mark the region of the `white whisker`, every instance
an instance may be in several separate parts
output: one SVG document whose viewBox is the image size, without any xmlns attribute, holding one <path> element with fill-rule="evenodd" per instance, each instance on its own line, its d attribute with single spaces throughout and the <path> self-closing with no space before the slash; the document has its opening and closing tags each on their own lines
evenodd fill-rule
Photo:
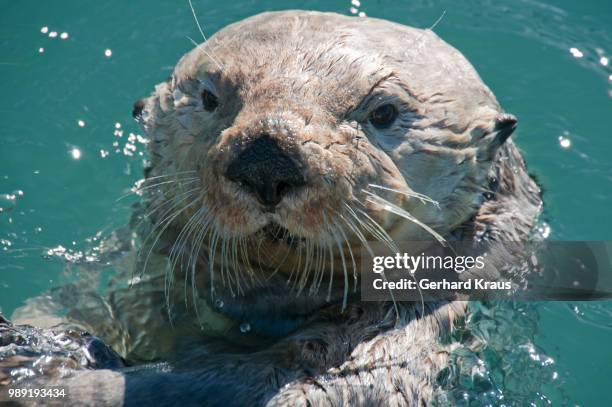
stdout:
<svg viewBox="0 0 612 407">
<path fill-rule="evenodd" d="M 164 185 L 173 183 L 177 183 L 181 185 L 186 184 L 190 184 L 200 180 L 196 177 L 190 177 L 188 178 L 179 178 L 175 180 L 165 181 L 152 184 L 140 187 L 134 189 L 130 192 L 125 194 L 118 198 L 117 198 L 115 202 L 118 202 L 132 195 L 140 193 L 146 190 Z"/>
<path fill-rule="evenodd" d="M 367 190 L 363 190 L 363 192 L 369 195 L 367 199 L 371 202 L 379 206 L 383 209 L 389 212 L 393 213 L 410 221 L 416 224 L 425 230 L 433 236 L 437 241 L 443 245 L 446 245 L 446 241 L 443 237 L 430 227 L 424 223 L 419 220 L 411 214 L 402 208 Z"/>
<path fill-rule="evenodd" d="M 342 307 L 342 312 L 346 309 L 348 298 L 349 283 L 348 278 L 348 273 L 347 269 L 345 256 L 344 254 L 343 245 L 340 240 L 337 234 L 339 232 L 338 228 L 339 228 L 338 224 L 334 221 L 333 223 L 335 227 L 334 228 L 333 235 L 335 242 L 340 254 L 342 267 L 343 271 L 344 281 L 344 285 Z"/>
<path fill-rule="evenodd" d="M 218 69 L 224 70 L 225 68 L 221 63 L 216 60 L 213 56 L 206 51 L 204 44 L 208 41 L 205 35 L 197 17 L 196 13 L 191 0 L 188 0 L 189 5 L 196 24 L 199 31 L 204 41 L 204 43 L 200 45 L 195 42 L 194 40 L 189 37 L 186 37 L 198 48 L 202 47 L 202 51 L 220 68 Z"/>
<path fill-rule="evenodd" d="M 374 253 L 371 247 L 365 238 L 362 232 L 355 225 L 351 226 L 353 222 L 347 222 L 347 223 L 357 236 L 360 241 L 366 248 L 371 257 L 374 257 Z M 400 315 L 398 305 L 393 292 L 390 288 L 389 291 L 396 315 L 396 320 L 398 320 Z M 354 212 L 350 206 L 345 202 L 344 207 L 350 211 L 348 212 L 354 214 Z M 384 270 L 381 274 L 383 281 L 387 282 L 387 279 Z M 360 218 L 355 218 L 362 226 L 363 224 Z M 420 288 L 418 288 L 422 301 L 423 299 Z M 340 215 L 346 222 L 348 219 Z"/>
<path fill-rule="evenodd" d="M 193 199 L 189 204 L 185 205 L 182 209 L 177 211 L 170 217 L 166 219 L 159 224 L 159 226 L 165 224 L 161 230 L 157 235 L 155 240 L 150 248 L 143 267 L 141 273 L 144 273 L 146 271 L 149 259 L 152 252 L 164 231 L 167 229 L 174 219 L 175 219 L 184 211 L 199 201 L 197 199 Z"/>
<path fill-rule="evenodd" d="M 431 203 L 440 209 L 439 202 L 434 200 L 426 195 L 409 190 L 402 190 L 391 188 L 384 186 L 373 184 L 369 184 L 369 187 L 380 189 L 401 194 L 407 196 L 414 197 L 418 199 L 424 203 L 428 202 Z"/>
</svg>

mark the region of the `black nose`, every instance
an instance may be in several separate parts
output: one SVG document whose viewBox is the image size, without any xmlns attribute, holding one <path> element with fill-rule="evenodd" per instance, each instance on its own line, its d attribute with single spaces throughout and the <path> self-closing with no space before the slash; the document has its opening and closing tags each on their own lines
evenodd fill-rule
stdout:
<svg viewBox="0 0 612 407">
<path fill-rule="evenodd" d="M 260 203 L 268 207 L 276 206 L 287 193 L 305 184 L 304 176 L 294 161 L 278 146 L 277 142 L 265 134 L 252 142 L 230 164 L 226 173 L 227 178 L 244 186 L 257 197 Z"/>
</svg>

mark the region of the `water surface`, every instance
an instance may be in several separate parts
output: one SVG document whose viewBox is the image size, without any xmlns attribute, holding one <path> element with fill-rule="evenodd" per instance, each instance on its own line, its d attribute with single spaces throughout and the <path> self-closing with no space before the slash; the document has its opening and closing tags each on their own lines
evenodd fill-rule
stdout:
<svg viewBox="0 0 612 407">
<path fill-rule="evenodd" d="M 144 147 L 137 137 L 139 130 L 129 115 L 133 101 L 150 93 L 155 84 L 165 79 L 180 56 L 193 47 L 187 36 L 199 39 L 187 2 L 140 1 L 53 2 L 1 0 L 0 9 L 0 77 L 2 93 L 0 104 L 0 311 L 8 315 L 25 300 L 60 282 L 65 269 L 63 258 L 82 259 L 100 237 L 127 221 L 130 211 L 130 200 L 117 201 L 141 175 Z M 435 31 L 469 58 L 506 110 L 518 116 L 520 123 L 515 137 L 531 169 L 545 189 L 545 210 L 541 232 L 554 240 L 611 240 L 612 167 L 612 136 L 609 121 L 612 111 L 612 45 L 612 3 L 605 1 L 504 1 L 364 0 L 352 11 L 349 1 L 246 1 L 218 2 L 197 0 L 194 4 L 207 35 L 228 24 L 261 11 L 299 8 L 332 11 L 348 14 L 362 13 L 419 27 L 435 26 Z M 506 368 L 497 367 L 492 358 L 485 361 L 487 373 L 500 391 L 525 402 L 590 405 L 611 405 L 612 327 L 612 306 L 611 302 L 525 304 L 524 317 L 507 326 L 515 331 L 497 333 L 495 344 L 507 353 Z M 483 390 L 471 382 L 457 388 L 458 393 L 472 387 L 472 402 L 485 400 Z M 473 321 L 472 329 L 481 329 L 480 321 Z M 44 256 L 48 250 L 64 256 Z M 498 394 L 489 399 L 502 404 Z M 504 334 L 513 340 L 503 344 Z"/>
</svg>

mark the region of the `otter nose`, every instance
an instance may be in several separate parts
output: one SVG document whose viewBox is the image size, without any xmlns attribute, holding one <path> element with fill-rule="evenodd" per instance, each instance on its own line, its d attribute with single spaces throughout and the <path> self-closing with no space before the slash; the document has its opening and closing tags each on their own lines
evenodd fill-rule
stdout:
<svg viewBox="0 0 612 407">
<path fill-rule="evenodd" d="M 305 184 L 304 176 L 294 161 L 278 146 L 277 142 L 265 134 L 252 142 L 229 164 L 226 175 L 229 180 L 239 183 L 256 196 L 259 202 L 268 207 L 275 207 L 287 193 Z"/>
</svg>

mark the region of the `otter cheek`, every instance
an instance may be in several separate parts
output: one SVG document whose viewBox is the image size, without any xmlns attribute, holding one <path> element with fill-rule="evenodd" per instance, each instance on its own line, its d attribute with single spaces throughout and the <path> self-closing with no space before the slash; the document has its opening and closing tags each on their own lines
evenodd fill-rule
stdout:
<svg viewBox="0 0 612 407">
<path fill-rule="evenodd" d="M 473 169 L 470 163 L 470 158 L 465 155 L 458 152 L 448 153 L 437 150 L 430 151 L 419 151 L 403 158 L 400 164 L 403 169 L 402 172 L 408 185 L 416 192 L 424 194 L 436 201 L 441 202 L 445 201 L 456 189 L 462 181 Z"/>
<path fill-rule="evenodd" d="M 362 186 L 363 189 L 379 194 L 383 191 L 371 185 L 381 186 L 400 190 L 411 189 L 410 185 L 406 183 L 404 176 L 392 158 L 385 153 L 377 149 L 371 148 L 367 150 L 359 149 L 359 175 L 353 177 L 360 182 L 356 182 L 356 186 Z M 396 204 L 401 205 L 404 200 L 405 196 L 398 194 L 394 194 L 388 197 Z M 358 190 L 359 194 L 364 191 Z"/>
</svg>

